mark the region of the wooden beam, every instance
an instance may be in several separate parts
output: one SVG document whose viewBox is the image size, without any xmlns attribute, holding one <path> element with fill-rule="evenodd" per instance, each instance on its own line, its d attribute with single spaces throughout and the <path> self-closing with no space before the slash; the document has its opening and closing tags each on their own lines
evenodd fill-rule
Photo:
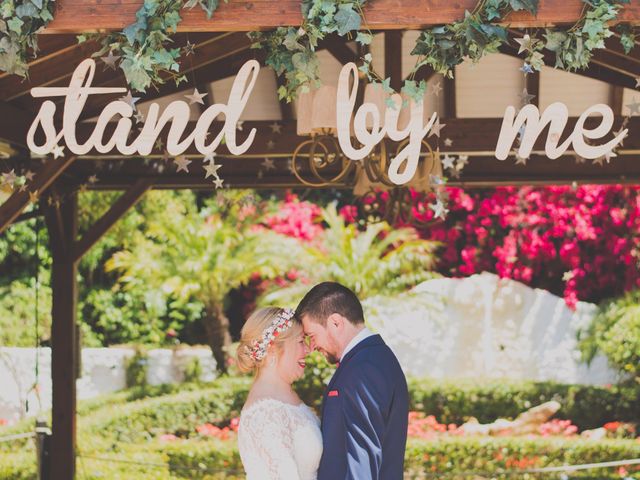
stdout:
<svg viewBox="0 0 640 480">
<path fill-rule="evenodd" d="M 403 56 L 402 45 L 402 31 L 394 30 L 396 31 L 388 31 L 384 33 L 384 50 L 385 72 L 385 78 L 391 78 L 390 86 L 396 91 L 399 92 L 402 87 L 402 60 Z"/>
<path fill-rule="evenodd" d="M 64 244 L 60 234 L 64 233 L 64 238 L 73 239 L 77 231 L 77 194 L 65 190 L 60 210 L 62 219 L 61 227 L 51 223 L 51 214 L 45 214 L 52 243 L 52 273 L 51 277 L 52 293 L 52 418 L 51 467 L 50 478 L 58 480 L 74 480 L 76 467 L 76 367 L 78 363 L 78 354 L 76 342 L 77 284 L 77 263 L 71 258 L 69 246 Z"/>
<path fill-rule="evenodd" d="M 228 4 L 221 2 L 212 19 L 208 20 L 200 8 L 183 11 L 183 20 L 178 27 L 180 31 L 248 31 L 275 28 L 279 26 L 299 26 L 302 22 L 300 0 L 229 0 Z M 472 11 L 478 0 L 463 0 L 455 2 L 448 0 L 377 0 L 366 4 L 364 11 L 368 27 L 373 30 L 402 29 L 418 29 L 429 26 L 449 23 L 463 18 L 466 10 Z M 143 0 L 58 0 L 54 19 L 43 32 L 48 33 L 84 32 L 106 30 L 120 30 L 134 22 L 136 13 Z M 583 6 L 582 0 L 548 0 L 541 2 L 537 16 L 517 12 L 504 19 L 504 23 L 516 27 L 544 27 L 559 24 L 573 24 L 580 16 Z M 616 22 L 640 23 L 640 1 L 626 4 Z"/>
<path fill-rule="evenodd" d="M 67 157 L 48 160 L 42 168 L 35 175 L 27 190 L 22 192 L 16 190 L 0 207 L 0 234 L 20 215 L 30 202 L 29 192 L 36 192 L 40 197 L 47 189 L 72 163 L 75 159 L 75 155 Z"/>
<path fill-rule="evenodd" d="M 117 221 L 132 207 L 138 202 L 153 183 L 153 178 L 140 178 L 124 193 L 118 199 L 104 215 L 83 235 L 81 239 L 75 242 L 73 248 L 73 255 L 74 261 L 79 261 L 83 255 L 87 253 L 94 244 L 98 242 Z"/>
<path fill-rule="evenodd" d="M 0 101 L 0 138 L 16 146 L 26 148 L 26 135 L 30 126 L 34 119 L 29 112 L 14 106 L 6 102 Z"/>
<path fill-rule="evenodd" d="M 455 118 L 457 115 L 456 92 L 455 79 L 455 75 L 454 78 L 445 77 L 443 83 L 444 107 L 444 117 L 451 118 Z"/>
<path fill-rule="evenodd" d="M 540 89 L 540 81 L 541 73 L 537 72 L 532 74 L 527 74 L 525 77 L 525 87 L 529 95 L 534 95 L 530 103 L 534 104 L 537 107 L 539 107 Z M 617 112 L 618 115 L 622 112 Z"/>
<path fill-rule="evenodd" d="M 322 49 L 326 48 L 329 53 L 339 62 L 343 65 L 352 62 L 357 62 L 359 58 L 357 52 L 353 50 L 348 46 L 343 38 L 336 35 L 331 35 L 320 42 L 317 49 Z"/>
<path fill-rule="evenodd" d="M 612 108 L 614 115 L 621 115 L 622 113 L 623 104 L 624 88 L 619 86 L 611 85 L 610 88 L 610 93 L 609 106 Z"/>
</svg>

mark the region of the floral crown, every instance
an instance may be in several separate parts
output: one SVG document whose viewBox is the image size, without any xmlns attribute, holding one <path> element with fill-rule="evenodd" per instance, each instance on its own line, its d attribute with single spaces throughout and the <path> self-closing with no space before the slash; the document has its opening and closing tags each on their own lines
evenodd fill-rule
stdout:
<svg viewBox="0 0 640 480">
<path fill-rule="evenodd" d="M 263 332 L 262 337 L 254 342 L 250 352 L 251 357 L 256 361 L 261 361 L 266 356 L 267 350 L 279 334 L 289 329 L 293 324 L 293 317 L 295 312 L 291 309 L 283 309 Z"/>
</svg>

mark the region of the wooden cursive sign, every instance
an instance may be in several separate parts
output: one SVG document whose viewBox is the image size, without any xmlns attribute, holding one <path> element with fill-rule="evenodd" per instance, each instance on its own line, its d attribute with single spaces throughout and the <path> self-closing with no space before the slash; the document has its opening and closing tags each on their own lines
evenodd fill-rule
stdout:
<svg viewBox="0 0 640 480">
<path fill-rule="evenodd" d="M 27 144 L 32 152 L 43 155 L 50 153 L 62 138 L 70 151 L 78 155 L 83 155 L 94 149 L 103 154 L 115 149 L 125 155 L 147 155 L 151 153 L 156 139 L 166 125 L 171 124 L 166 143 L 168 153 L 175 156 L 184 153 L 192 143 L 201 154 L 206 155 L 214 152 L 224 137 L 228 149 L 234 155 L 240 155 L 250 148 L 256 133 L 255 128 L 250 131 L 246 140 L 240 145 L 236 144 L 236 125 L 254 87 L 260 67 L 258 61 L 250 60 L 244 64 L 234 81 L 227 104 L 215 104 L 208 107 L 200 116 L 193 131 L 181 141 L 190 118 L 190 108 L 187 102 L 180 100 L 172 101 L 160 115 L 160 106 L 155 102 L 151 104 L 140 133 L 128 144 L 129 137 L 132 127 L 133 105 L 121 100 L 112 101 L 102 111 L 91 135 L 84 144 L 78 144 L 76 137 L 76 124 L 79 119 L 88 96 L 92 94 L 125 93 L 127 89 L 91 87 L 95 69 L 95 60 L 87 59 L 78 65 L 72 76 L 69 87 L 41 87 L 32 89 L 31 94 L 35 97 L 65 96 L 62 128 L 58 133 L 54 125 L 55 103 L 50 100 L 45 100 L 27 134 Z M 206 143 L 207 134 L 215 118 L 222 114 L 226 118 L 223 128 L 210 143 Z M 110 139 L 104 140 L 104 130 L 111 120 L 117 120 L 117 125 Z M 34 137 L 40 126 L 46 137 L 43 144 L 37 146 Z"/>
<path fill-rule="evenodd" d="M 76 126 L 89 95 L 125 93 L 125 88 L 91 87 L 95 71 L 95 60 L 88 59 L 80 63 L 74 72 L 68 87 L 41 87 L 30 90 L 33 97 L 65 97 L 61 131 L 57 131 L 53 121 L 57 106 L 52 100 L 45 100 L 28 132 L 27 143 L 32 152 L 42 155 L 50 154 L 62 139 L 73 154 L 83 155 L 94 149 L 103 154 L 115 149 L 124 155 L 149 155 L 161 131 L 170 124 L 166 145 L 169 154 L 175 156 L 182 154 L 193 144 L 202 155 L 212 154 L 224 138 L 229 152 L 234 155 L 241 155 L 249 149 L 256 135 L 256 128 L 252 129 L 241 146 L 236 143 L 237 123 L 254 87 L 260 67 L 258 61 L 250 60 L 243 65 L 234 81 L 227 103 L 210 105 L 200 116 L 193 131 L 182 140 L 189 122 L 190 108 L 187 102 L 180 100 L 172 101 L 161 114 L 159 103 L 151 103 L 141 130 L 130 143 L 134 109 L 133 104 L 120 100 L 111 101 L 101 112 L 90 136 L 83 144 L 76 139 Z M 417 170 L 423 141 L 438 120 L 435 112 L 424 125 L 423 102 L 410 102 L 409 119 L 401 129 L 400 113 L 403 99 L 397 93 L 390 97 L 395 108 L 386 108 L 382 113 L 374 103 L 364 103 L 354 112 L 359 80 L 355 63 L 348 63 L 341 69 L 337 89 L 336 122 L 339 145 L 348 159 L 359 160 L 369 155 L 385 136 L 396 142 L 409 141 L 390 162 L 388 176 L 395 184 L 402 185 L 411 181 Z M 529 157 L 535 142 L 546 126 L 550 125 L 545 151 L 549 158 L 559 158 L 571 144 L 577 154 L 587 159 L 597 158 L 609 152 L 625 138 L 627 130 L 623 130 L 612 140 L 602 145 L 590 145 L 584 139 L 600 139 L 610 132 L 613 122 L 613 113 L 607 105 L 597 104 L 586 110 L 579 118 L 571 135 L 560 145 L 557 145 L 568 120 L 567 106 L 558 102 L 547 107 L 542 115 L 534 105 L 526 105 L 516 114 L 515 107 L 507 106 L 495 153 L 498 160 L 506 159 L 518 134 L 522 135 L 518 153 L 522 157 Z M 206 140 L 212 123 L 220 114 L 226 118 L 223 127 L 209 144 Z M 603 118 L 595 129 L 585 129 L 584 122 L 594 112 Z M 111 121 L 118 122 L 109 139 L 105 140 L 105 129 Z M 36 144 L 35 137 L 39 127 L 44 134 L 44 143 Z M 358 148 L 352 145 L 352 136 L 359 142 Z"/>
</svg>

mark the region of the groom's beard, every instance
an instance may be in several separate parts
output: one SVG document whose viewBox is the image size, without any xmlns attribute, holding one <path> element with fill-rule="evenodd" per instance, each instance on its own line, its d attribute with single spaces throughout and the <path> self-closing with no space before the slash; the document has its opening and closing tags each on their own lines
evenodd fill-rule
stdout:
<svg viewBox="0 0 640 480">
<path fill-rule="evenodd" d="M 339 357 L 331 353 L 325 351 L 325 356 L 329 363 L 334 365 L 338 363 L 339 361 Z"/>
</svg>

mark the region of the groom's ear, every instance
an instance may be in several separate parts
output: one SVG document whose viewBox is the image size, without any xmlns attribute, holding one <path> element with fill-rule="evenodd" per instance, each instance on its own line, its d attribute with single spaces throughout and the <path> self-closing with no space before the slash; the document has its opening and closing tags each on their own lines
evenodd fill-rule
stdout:
<svg viewBox="0 0 640 480">
<path fill-rule="evenodd" d="M 344 317 L 337 313 L 333 313 L 328 317 L 327 322 L 328 327 L 329 325 L 336 329 L 340 329 L 343 327 L 344 323 Z"/>
</svg>

